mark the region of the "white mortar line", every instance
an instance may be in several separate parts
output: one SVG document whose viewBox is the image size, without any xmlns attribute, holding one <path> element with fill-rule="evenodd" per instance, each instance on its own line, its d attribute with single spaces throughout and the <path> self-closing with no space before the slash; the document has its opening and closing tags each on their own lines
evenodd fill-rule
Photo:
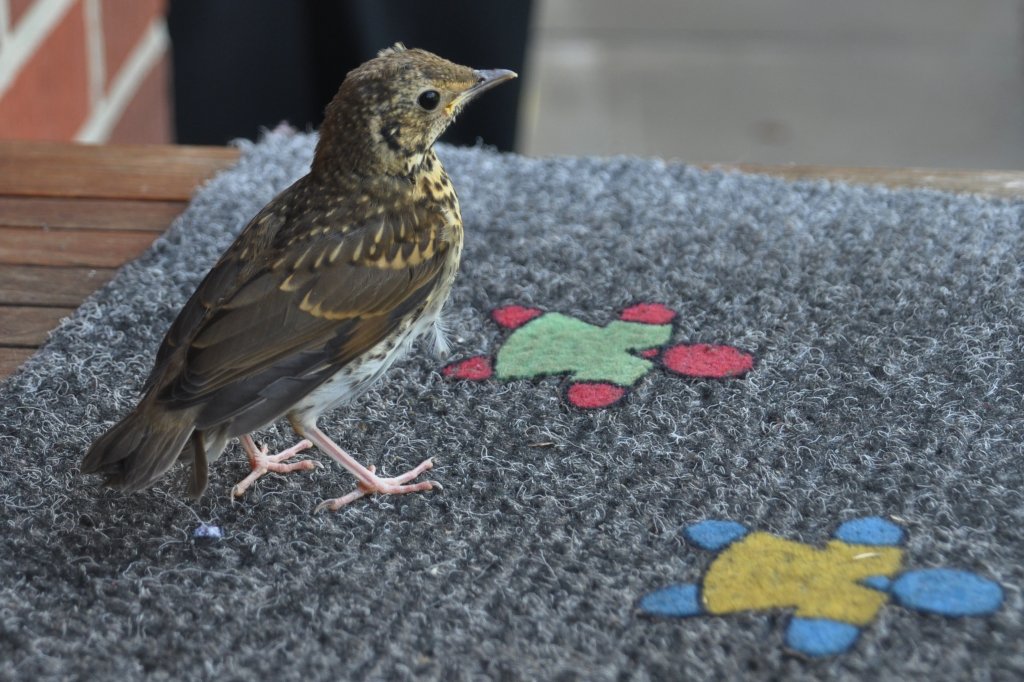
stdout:
<svg viewBox="0 0 1024 682">
<path fill-rule="evenodd" d="M 115 76 L 107 93 L 98 101 L 89 118 L 75 136 L 75 141 L 89 143 L 100 143 L 107 140 L 128 105 L 146 77 L 168 48 L 169 40 L 165 22 L 162 18 L 153 21 L 143 36 L 130 53 L 121 69 Z"/>
<path fill-rule="evenodd" d="M 90 102 L 90 108 L 95 107 L 103 96 L 106 77 L 103 26 L 102 21 L 100 0 L 84 0 L 84 17 L 88 62 L 88 78 Z"/>
<path fill-rule="evenodd" d="M 4 94 L 22 68 L 39 46 L 64 17 L 73 4 L 75 0 L 37 0 L 19 21 L 15 30 L 9 33 L 0 52 L 0 98 Z"/>
</svg>

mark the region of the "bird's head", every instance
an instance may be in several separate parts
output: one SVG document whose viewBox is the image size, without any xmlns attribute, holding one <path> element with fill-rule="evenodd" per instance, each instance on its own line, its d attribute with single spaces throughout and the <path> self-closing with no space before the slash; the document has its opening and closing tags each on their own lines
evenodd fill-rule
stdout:
<svg viewBox="0 0 1024 682">
<path fill-rule="evenodd" d="M 400 176 L 410 175 L 421 163 L 425 154 L 468 102 L 496 85 L 516 77 L 514 72 L 506 70 L 476 70 L 456 64 L 423 50 L 406 48 L 399 43 L 380 52 L 377 57 L 351 71 L 326 110 L 317 151 L 317 160 L 341 162 L 360 174 L 379 172 Z"/>
</svg>

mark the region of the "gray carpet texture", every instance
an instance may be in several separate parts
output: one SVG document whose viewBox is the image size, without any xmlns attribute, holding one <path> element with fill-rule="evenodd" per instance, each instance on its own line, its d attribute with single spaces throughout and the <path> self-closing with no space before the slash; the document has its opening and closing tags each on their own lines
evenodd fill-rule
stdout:
<svg viewBox="0 0 1024 682">
<path fill-rule="evenodd" d="M 100 487 L 77 469 L 88 444 L 133 406 L 165 330 L 202 275 L 254 213 L 309 166 L 315 136 L 279 130 L 243 147 L 241 162 L 205 185 L 168 232 L 57 328 L 43 349 L 0 387 L 0 679 L 734 680 L 747 679 L 1007 680 L 1024 678 L 1024 457 L 1024 370 L 1024 203 L 923 191 L 900 191 L 702 171 L 680 164 L 630 158 L 527 158 L 479 149 L 439 149 L 462 200 L 467 237 L 462 268 L 446 313 L 454 356 L 438 361 L 423 343 L 357 404 L 324 416 L 324 431 L 361 460 L 393 475 L 432 455 L 443 491 L 364 499 L 336 513 L 311 514 L 317 502 L 352 490 L 353 479 L 321 453 L 322 470 L 265 477 L 239 502 L 228 494 L 249 468 L 237 443 L 211 467 L 210 489 L 198 502 L 185 496 L 186 469 L 176 468 L 154 488 L 131 496 Z M 585 409 L 569 398 L 583 375 L 502 376 L 500 349 L 528 327 L 491 313 L 529 309 L 584 323 L 570 340 L 539 335 L 531 349 L 581 338 L 580 356 L 650 358 L 617 404 Z M 821 581 L 879 553 L 854 547 L 851 558 L 826 549 L 847 523 L 865 518 L 901 532 L 899 574 L 950 577 L 913 598 L 887 587 L 889 579 Z M 848 606 L 860 589 L 882 596 L 841 651 L 813 653 L 824 603 Z M 666 348 L 722 344 L 753 360 L 740 376 L 708 378 L 671 370 Z M 601 335 L 640 309 L 676 312 L 658 351 Z M 752 551 L 746 539 L 714 552 L 696 545 L 683 530 L 710 519 L 800 551 Z M 683 617 L 650 614 L 643 598 L 671 586 L 703 584 L 703 613 Z M 274 450 L 295 442 L 284 421 L 256 435 Z M 446 375 L 445 364 L 476 358 L 485 369 L 471 380 Z M 999 602 L 973 612 L 967 575 Z M 711 600 L 712 585 L 739 600 L 731 612 Z M 960 616 L 938 612 L 958 599 L 970 602 Z M 811 629 L 810 639 L 795 637 L 798 617 Z M 744 561 L 715 562 L 733 549 Z M 767 606 L 756 595 L 782 594 Z"/>
</svg>

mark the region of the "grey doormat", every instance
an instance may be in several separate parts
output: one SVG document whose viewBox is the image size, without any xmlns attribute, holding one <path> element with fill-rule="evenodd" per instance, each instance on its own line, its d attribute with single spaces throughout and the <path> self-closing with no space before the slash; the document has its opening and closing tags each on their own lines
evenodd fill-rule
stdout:
<svg viewBox="0 0 1024 682">
<path fill-rule="evenodd" d="M 724 174 L 638 159 L 530 159 L 478 150 L 441 150 L 463 202 L 467 233 L 464 265 L 448 311 L 456 355 L 445 364 L 418 350 L 358 404 L 324 419 L 325 431 L 362 460 L 394 473 L 432 454 L 444 491 L 362 501 L 338 513 L 310 515 L 319 500 L 350 491 L 353 479 L 331 463 L 315 472 L 266 477 L 239 503 L 227 496 L 248 466 L 237 445 L 212 467 L 209 493 L 199 503 L 187 500 L 180 468 L 153 490 L 129 496 L 97 487 L 77 471 L 87 444 L 133 404 L 164 330 L 203 273 L 250 216 L 308 165 L 314 138 L 279 132 L 245 149 L 239 165 L 211 181 L 167 234 L 59 327 L 43 350 L 0 388 L 0 678 L 9 679 L 689 679 L 1019 679 L 1024 673 L 1021 583 L 1024 576 L 1024 422 L 1023 204 L 919 191 L 892 191 Z M 274 450 L 294 441 L 285 424 L 259 434 Z"/>
</svg>

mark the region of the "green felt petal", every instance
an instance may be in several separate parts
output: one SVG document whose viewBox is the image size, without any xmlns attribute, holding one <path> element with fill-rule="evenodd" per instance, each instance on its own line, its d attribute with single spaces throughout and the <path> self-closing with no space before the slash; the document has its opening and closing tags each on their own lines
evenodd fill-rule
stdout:
<svg viewBox="0 0 1024 682">
<path fill-rule="evenodd" d="M 578 381 L 606 382 L 629 387 L 653 368 L 652 361 L 638 357 L 630 352 L 664 345 L 669 341 L 672 331 L 671 325 L 651 325 L 617 320 L 604 327 L 599 327 L 559 313 L 547 313 L 529 322 L 513 332 L 496 355 L 496 377 L 503 379 L 530 378 L 547 375 L 568 374 Z"/>
</svg>

